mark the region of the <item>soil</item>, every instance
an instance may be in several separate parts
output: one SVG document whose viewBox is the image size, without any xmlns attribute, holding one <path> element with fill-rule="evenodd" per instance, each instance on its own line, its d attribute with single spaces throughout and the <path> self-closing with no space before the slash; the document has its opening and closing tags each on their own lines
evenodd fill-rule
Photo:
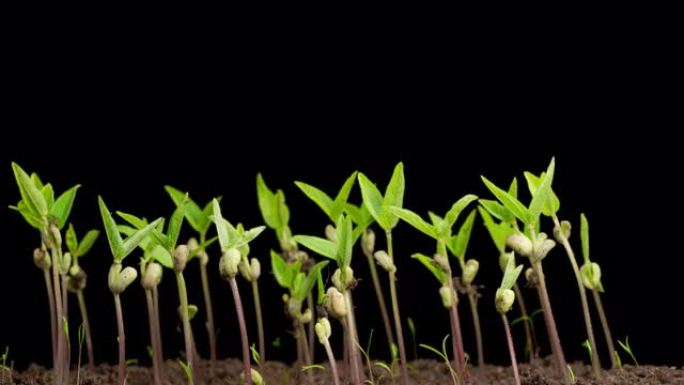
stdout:
<svg viewBox="0 0 684 385">
<path fill-rule="evenodd" d="M 605 370 L 599 380 L 592 378 L 589 366 L 579 363 L 572 365 L 578 385 L 650 385 L 655 384 L 684 385 L 684 368 L 653 366 L 625 366 L 623 370 Z M 452 383 L 448 370 L 444 364 L 433 360 L 417 360 L 410 364 L 410 385 L 448 385 Z M 242 368 L 241 361 L 231 359 L 218 362 L 215 377 L 209 378 L 208 366 L 206 362 L 202 363 L 201 372 L 204 376 L 204 381 L 195 381 L 199 385 L 240 385 L 239 376 Z M 471 385 L 510 385 L 514 383 L 510 367 L 486 366 L 482 368 L 471 368 Z M 292 367 L 279 362 L 268 362 L 262 372 L 267 385 L 307 385 L 305 375 L 296 380 L 294 375 L 295 371 Z M 522 383 L 528 385 L 563 385 L 556 379 L 548 360 L 532 365 L 522 364 L 520 368 Z M 80 369 L 80 385 L 117 385 L 117 366 L 101 365 L 94 371 Z M 13 385 L 52 385 L 52 372 L 34 364 L 25 371 L 15 375 Z M 132 366 L 128 370 L 127 385 L 153 385 L 152 373 L 149 368 Z M 183 385 L 187 383 L 177 363 L 173 361 L 166 361 L 166 385 Z M 316 385 L 331 385 L 329 370 L 312 369 L 312 373 Z M 394 384 L 388 374 L 378 367 L 375 371 L 375 385 Z M 71 383 L 76 385 L 76 371 L 71 374 Z M 0 385 L 8 384 L 6 379 Z"/>
</svg>

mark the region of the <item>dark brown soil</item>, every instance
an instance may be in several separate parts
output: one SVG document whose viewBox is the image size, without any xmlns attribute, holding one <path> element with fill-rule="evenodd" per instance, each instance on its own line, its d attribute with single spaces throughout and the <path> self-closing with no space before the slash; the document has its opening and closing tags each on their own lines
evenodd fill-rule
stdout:
<svg viewBox="0 0 684 385">
<path fill-rule="evenodd" d="M 576 363 L 573 367 L 579 385 L 650 385 L 655 384 L 684 385 L 684 368 L 649 366 L 627 366 L 622 370 L 604 371 L 600 379 L 591 378 L 590 367 Z M 410 368 L 411 385 L 448 385 L 452 383 L 445 364 L 430 360 L 419 360 L 411 363 Z M 204 362 L 201 371 L 204 376 L 204 381 L 197 381 L 197 385 L 236 385 L 240 383 L 239 374 L 242 368 L 240 361 L 232 359 L 219 362 L 214 377 L 209 379 L 208 365 Z M 470 372 L 472 385 L 510 385 L 514 383 L 510 367 L 486 366 L 482 368 L 472 368 Z M 267 385 L 292 385 L 307 384 L 305 375 L 297 379 L 293 368 L 278 362 L 268 362 L 263 372 Z M 546 361 L 532 366 L 524 364 L 520 367 L 523 385 L 562 385 L 557 379 Z M 100 365 L 94 372 L 82 368 L 80 375 L 80 385 L 116 385 L 117 381 L 116 366 Z M 52 385 L 51 371 L 38 366 L 32 366 L 25 371 L 15 375 L 13 385 Z M 153 385 L 151 369 L 144 367 L 129 367 L 127 385 Z M 167 361 L 165 385 L 185 385 L 186 382 L 177 362 Z M 328 370 L 312 369 L 315 384 L 332 384 Z M 388 385 L 393 383 L 387 372 L 376 366 L 374 380 L 376 385 Z M 74 370 L 71 377 L 71 383 L 76 385 L 77 374 Z M 9 385 L 6 377 L 1 385 Z"/>
</svg>

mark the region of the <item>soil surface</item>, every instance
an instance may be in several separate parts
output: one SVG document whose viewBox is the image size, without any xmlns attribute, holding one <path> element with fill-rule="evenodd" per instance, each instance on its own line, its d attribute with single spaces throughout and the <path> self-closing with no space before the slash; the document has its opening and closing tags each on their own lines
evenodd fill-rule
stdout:
<svg viewBox="0 0 684 385">
<path fill-rule="evenodd" d="M 684 368 L 649 366 L 625 366 L 623 370 L 603 371 L 601 379 L 592 378 L 589 366 L 580 363 L 572 365 L 578 385 L 650 385 L 655 384 L 684 385 Z M 452 381 L 448 369 L 443 363 L 431 360 L 418 360 L 410 363 L 410 385 L 451 385 Z M 196 385 L 240 385 L 239 376 L 242 368 L 241 361 L 231 359 L 218 362 L 214 377 L 210 376 L 208 362 L 203 362 L 199 373 L 203 376 L 196 381 Z M 308 385 L 306 372 L 297 379 L 295 371 L 292 367 L 279 362 L 268 362 L 262 372 L 267 385 Z M 514 385 L 513 375 L 510 367 L 486 366 L 482 368 L 470 368 L 471 385 Z M 522 383 L 529 385 L 564 385 L 557 379 L 547 360 L 534 365 L 522 364 L 520 368 Z M 94 372 L 82 367 L 80 374 L 80 385 L 117 385 L 117 367 L 110 365 L 99 365 Z M 12 385 L 52 385 L 52 372 L 41 367 L 33 365 L 23 372 L 14 375 Z M 153 385 L 152 371 L 148 368 L 132 366 L 128 370 L 127 385 Z M 173 361 L 166 361 L 164 385 L 183 385 L 187 383 L 177 363 Z M 398 380 L 394 382 L 387 372 L 379 367 L 374 367 L 374 385 L 382 385 L 399 384 Z M 329 369 L 310 369 L 316 385 L 332 385 Z M 71 373 L 70 383 L 77 385 L 77 371 Z M 0 385 L 9 385 L 7 377 L 0 379 Z M 349 384 L 342 380 L 341 384 Z"/>
</svg>

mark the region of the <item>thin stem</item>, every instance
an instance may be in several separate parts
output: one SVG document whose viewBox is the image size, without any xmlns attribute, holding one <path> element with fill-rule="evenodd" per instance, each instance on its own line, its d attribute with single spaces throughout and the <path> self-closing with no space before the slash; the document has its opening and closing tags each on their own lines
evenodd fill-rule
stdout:
<svg viewBox="0 0 684 385">
<path fill-rule="evenodd" d="M 382 287 L 379 279 L 375 262 L 372 255 L 364 253 L 366 255 L 371 275 L 378 304 L 383 321 L 386 337 L 388 344 L 388 351 L 391 352 L 395 341 L 385 301 Z"/>
<path fill-rule="evenodd" d="M 311 357 L 309 351 L 306 333 L 303 324 L 297 321 L 298 333 L 301 337 L 301 344 L 303 355 L 304 360 L 308 365 L 312 365 Z M 311 370 L 306 370 L 308 382 L 309 384 L 313 385 L 313 374 Z"/>
<path fill-rule="evenodd" d="M 482 367 L 484 363 L 483 343 L 482 338 L 481 327 L 479 318 L 479 314 L 477 306 L 477 293 L 471 291 L 469 286 L 468 291 L 468 298 L 475 331 L 476 337 L 476 343 L 478 355 L 477 366 Z"/>
<path fill-rule="evenodd" d="M 56 314 L 55 324 L 57 333 L 57 357 L 56 364 L 54 368 L 55 372 L 55 384 L 62 384 L 63 380 L 64 356 L 63 346 L 67 340 L 62 327 L 60 327 L 63 317 L 63 308 L 59 273 L 58 268 L 60 259 L 56 247 L 51 248 L 52 259 L 52 280 Z"/>
<path fill-rule="evenodd" d="M 541 262 L 538 261 L 533 264 L 533 268 L 538 279 L 539 283 L 537 287 L 542 307 L 547 330 L 548 336 L 552 351 L 556 361 L 557 370 L 566 383 L 568 380 L 566 373 L 566 363 L 559 336 L 557 330 L 555 320 L 553 313 L 546 286 L 545 279 Z"/>
<path fill-rule="evenodd" d="M 55 303 L 52 285 L 52 281 L 48 269 L 43 269 L 43 273 L 46 286 L 46 292 L 48 299 L 50 314 L 51 335 L 53 367 L 56 367 L 57 363 L 57 356 L 56 352 L 57 346 L 57 326 L 55 316 Z"/>
<path fill-rule="evenodd" d="M 195 372 L 192 345 L 192 341 L 190 333 L 190 325 L 188 311 L 187 291 L 185 281 L 182 272 L 178 271 L 176 273 L 176 279 L 181 307 L 185 349 L 187 365 L 189 366 L 190 370 L 189 385 L 193 385 L 194 381 Z"/>
<path fill-rule="evenodd" d="M 162 343 L 160 323 L 159 314 L 160 314 L 159 309 L 158 290 L 156 286 L 152 290 L 153 313 L 154 319 L 154 331 L 156 335 L 156 342 L 157 346 L 156 349 L 158 352 L 158 356 L 155 356 L 159 370 L 161 379 L 164 375 L 164 368 L 163 364 L 164 360 L 163 355 L 163 347 Z"/>
<path fill-rule="evenodd" d="M 343 353 L 344 373 L 344 377 L 350 381 L 352 381 L 351 364 L 349 360 L 350 354 L 349 339 L 350 341 L 349 334 L 349 329 L 347 323 L 345 319 L 339 319 L 340 322 L 343 328 Z"/>
<path fill-rule="evenodd" d="M 260 358 L 259 364 L 260 368 L 263 368 L 266 359 L 265 352 L 265 343 L 263 323 L 261 304 L 258 284 L 258 280 L 256 279 L 252 281 L 252 288 L 255 307 L 255 311 L 257 324 L 258 338 L 258 346 Z"/>
<path fill-rule="evenodd" d="M 308 341 L 309 345 L 308 345 L 310 356 L 310 360 L 311 358 L 310 364 L 313 364 L 315 355 L 315 346 L 314 344 L 315 334 L 314 328 L 315 326 L 313 321 L 308 323 Z M 311 311 L 312 316 L 312 320 L 316 319 L 315 309 L 312 292 L 307 295 L 307 306 Z"/>
<path fill-rule="evenodd" d="M 403 385 L 407 385 L 408 380 L 408 376 L 405 350 L 400 313 L 396 287 L 396 272 L 389 272 L 390 293 L 397 339 L 399 348 L 400 360 L 401 364 L 402 382 Z M 388 254 L 392 260 L 394 259 L 391 230 L 387 230 L 386 234 Z"/>
<path fill-rule="evenodd" d="M 452 328 L 454 335 L 453 339 L 457 340 L 456 341 L 458 363 L 457 370 L 459 370 L 459 377 L 462 378 L 465 384 L 469 384 L 469 376 L 467 366 L 465 359 L 465 353 L 463 348 L 461 327 L 460 324 L 460 320 L 458 312 L 457 303 L 456 303 L 451 306 L 450 311 L 450 320 L 452 324 Z"/>
<path fill-rule="evenodd" d="M 153 369 L 153 373 L 154 381 L 155 385 L 161 385 L 161 378 L 159 370 L 159 363 L 157 358 L 159 353 L 157 349 L 158 347 L 156 340 L 155 323 L 154 308 L 151 290 L 146 289 L 145 292 L 147 308 L 148 312 L 148 316 L 150 335 L 150 339 L 153 352 L 152 363 Z"/>
<path fill-rule="evenodd" d="M 126 370 L 125 347 L 125 335 L 122 308 L 119 294 L 114 294 L 115 307 L 117 320 L 118 338 L 118 345 L 119 349 L 118 360 L 119 360 L 118 367 L 118 385 L 125 385 L 126 381 Z"/>
<path fill-rule="evenodd" d="M 249 346 L 247 330 L 244 315 L 244 313 L 238 288 L 235 278 L 229 278 L 229 282 L 232 292 L 238 320 L 240 331 L 242 347 L 243 364 L 244 372 L 245 384 L 252 385 L 251 368 L 251 364 L 249 354 Z"/>
<path fill-rule="evenodd" d="M 600 375 L 600 360 L 598 351 L 596 345 L 586 292 L 582 280 L 580 271 L 573 251 L 567 238 L 562 234 L 560 234 L 560 240 L 564 247 L 572 267 L 574 273 L 580 296 L 586 331 L 589 341 L 592 353 L 590 356 L 593 370 L 594 376 L 599 377 Z M 552 217 L 556 227 L 560 229 L 560 224 L 558 219 L 555 215 Z"/>
<path fill-rule="evenodd" d="M 208 333 L 210 353 L 210 371 L 212 378 L 214 375 L 217 357 L 216 334 L 213 309 L 206 265 L 203 261 L 209 261 L 205 254 L 200 260 L 200 274 L 207 319 L 206 322 L 206 326 Z M 204 245 L 206 236 L 205 234 L 200 234 L 200 244 Z M 203 248 L 200 252 L 207 253 Z"/>
<path fill-rule="evenodd" d="M 94 353 L 89 320 L 86 304 L 84 296 L 83 290 L 79 290 L 76 292 L 79 305 L 79 307 L 84 328 L 87 352 L 89 365 L 89 369 L 94 370 L 95 368 L 95 364 Z"/>
<path fill-rule="evenodd" d="M 521 314 L 524 320 L 523 325 L 525 330 L 526 340 L 526 346 L 529 347 L 530 351 L 528 358 L 530 362 L 533 358 L 537 358 L 537 353 L 538 351 L 536 337 L 534 329 L 531 326 L 531 320 L 527 311 L 526 304 L 521 291 L 517 283 L 515 283 L 513 288 L 515 293 L 516 299 L 520 308 Z"/>
<path fill-rule="evenodd" d="M 353 313 L 353 307 L 349 290 L 345 290 L 344 295 L 345 302 L 348 309 L 347 314 L 348 333 L 347 333 L 349 349 L 349 357 L 351 374 L 355 385 L 361 385 L 362 381 L 359 365 L 358 345 L 358 337 L 356 333 L 356 328 Z"/>
<path fill-rule="evenodd" d="M 501 314 L 502 320 L 505 330 L 511 361 L 512 368 L 514 372 L 515 384 L 520 385 L 521 383 L 517 363 L 513 341 L 511 332 L 507 317 L 505 314 Z"/>
<path fill-rule="evenodd" d="M 326 340 L 323 343 L 326 352 L 328 357 L 331 369 L 333 380 L 333 385 L 339 385 L 339 378 L 335 358 L 329 342 L 330 341 Z"/>
<path fill-rule="evenodd" d="M 609 351 L 609 355 L 611 364 L 611 369 L 617 369 L 617 363 L 615 359 L 615 348 L 613 342 L 612 335 L 607 319 L 599 292 L 596 290 L 592 290 L 593 296 L 602 326 L 604 335 L 607 345 Z"/>
</svg>

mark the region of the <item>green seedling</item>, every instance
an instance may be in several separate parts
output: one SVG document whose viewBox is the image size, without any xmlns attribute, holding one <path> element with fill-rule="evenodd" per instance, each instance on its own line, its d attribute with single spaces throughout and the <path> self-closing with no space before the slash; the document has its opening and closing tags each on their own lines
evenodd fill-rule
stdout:
<svg viewBox="0 0 684 385">
<path fill-rule="evenodd" d="M 506 238 L 506 244 L 518 254 L 526 257 L 530 260 L 535 278 L 538 283 L 537 287 L 544 314 L 547 332 L 559 377 L 566 379 L 566 363 L 551 306 L 542 265 L 542 261 L 551 249 L 555 246 L 555 242 L 547 237 L 545 233 L 538 231 L 541 212 L 547 210 L 547 203 L 552 197 L 551 185 L 553 180 L 555 165 L 554 159 L 552 159 L 538 186 L 533 192 L 532 199 L 527 207 L 523 204 L 512 194 L 498 187 L 483 176 L 481 178 L 486 186 L 499 201 L 498 206 L 503 209 L 503 213 L 509 213 L 513 216 L 512 223 L 519 220 L 523 223 L 525 230 L 521 232 L 514 224 L 515 232 Z"/>
<path fill-rule="evenodd" d="M 333 385 L 340 385 L 338 372 L 335 358 L 329 341 L 332 331 L 331 325 L 327 318 L 324 317 L 319 319 L 316 323 L 315 328 L 316 335 L 320 343 L 324 346 L 328 359 L 331 370 L 331 374 L 333 379 Z"/>
<path fill-rule="evenodd" d="M 197 255 L 200 267 L 200 275 L 206 312 L 206 325 L 209 341 L 210 369 L 213 376 L 215 369 L 217 355 L 216 338 L 216 333 L 213 309 L 207 271 L 207 266 L 209 262 L 209 257 L 206 249 L 214 240 L 206 238 L 211 225 L 212 205 L 210 201 L 202 208 L 184 193 L 174 187 L 166 185 L 165 189 L 177 207 L 183 205 L 185 208 L 184 214 L 188 223 L 197 233 L 199 238 L 199 242 L 194 239 L 188 240 L 188 245 L 191 257 Z"/>
<path fill-rule="evenodd" d="M 615 357 L 615 349 L 611 332 L 600 294 L 605 292 L 601 280 L 601 267 L 596 263 L 591 261 L 589 250 L 589 223 L 584 213 L 581 213 L 581 224 L 580 235 L 584 262 L 580 270 L 582 281 L 586 290 L 591 290 L 596 308 L 602 327 L 608 350 L 611 363 L 611 368 L 614 369 L 618 367 L 618 363 Z"/>
<path fill-rule="evenodd" d="M 243 263 L 247 256 L 243 255 L 248 244 L 258 236 L 265 228 L 265 226 L 256 227 L 246 231 L 241 232 L 230 223 L 222 217 L 219 201 L 215 199 L 212 201 L 213 213 L 212 219 L 215 224 L 222 253 L 222 256 L 219 262 L 219 268 L 221 276 L 228 281 L 232 292 L 239 324 L 242 346 L 243 365 L 244 369 L 243 373 L 245 381 L 248 385 L 252 385 L 253 370 L 250 361 L 248 336 L 242 304 L 235 276 L 239 273 L 241 263 Z M 253 381 L 258 384 L 260 375 Z"/>
<path fill-rule="evenodd" d="M 356 281 L 351 264 L 354 240 L 352 222 L 350 216 L 340 215 L 337 220 L 334 231 L 327 231 L 335 241 L 318 237 L 305 235 L 298 235 L 294 237 L 295 241 L 320 255 L 335 261 L 338 267 L 332 277 L 334 287 L 329 289 L 328 308 L 333 316 L 346 322 L 346 338 L 351 366 L 352 377 L 356 385 L 360 385 L 363 381 L 360 365 L 360 356 L 357 348 L 358 344 L 358 335 L 350 288 L 356 287 Z M 337 311 L 343 305 L 334 303 L 337 299 L 337 293 L 341 293 L 344 303 L 345 311 Z"/>
<path fill-rule="evenodd" d="M 82 350 L 83 344 L 85 337 L 85 323 L 81 323 L 83 324 L 79 325 L 78 332 L 78 346 L 79 346 L 78 350 L 77 373 L 77 385 L 80 385 L 80 378 L 81 364 Z"/>
<path fill-rule="evenodd" d="M 633 362 L 636 366 L 640 366 L 639 365 L 633 353 L 629 343 L 629 336 L 626 336 L 624 342 L 623 342 L 619 340 L 618 341 L 619 346 L 629 355 Z"/>
<path fill-rule="evenodd" d="M 386 253 L 387 257 L 382 267 L 387 271 L 389 280 L 390 292 L 396 337 L 399 346 L 402 378 L 402 384 L 406 385 L 408 380 L 406 356 L 396 284 L 396 268 L 393 262 L 394 254 L 392 238 L 392 229 L 398 224 L 399 218 L 391 211 L 389 207 L 402 207 L 405 188 L 405 181 L 403 169 L 403 163 L 399 162 L 395 167 L 391 178 L 383 196 L 380 191 L 362 172 L 357 175 L 363 199 L 363 203 L 375 220 L 385 232 L 387 247 Z"/>
<path fill-rule="evenodd" d="M 89 230 L 82 239 L 79 240 L 72 224 L 70 224 L 66 233 L 66 244 L 72 258 L 72 263 L 67 280 L 67 285 L 68 289 L 76 294 L 82 319 L 82 325 L 84 329 L 89 368 L 94 371 L 95 366 L 94 351 L 88 314 L 84 294 L 84 290 L 86 286 L 86 280 L 87 276 L 85 272 L 79 264 L 79 259 L 89 252 L 99 235 L 99 230 Z"/>
<path fill-rule="evenodd" d="M 442 347 L 441 351 L 429 345 L 425 344 L 419 344 L 420 347 L 429 351 L 433 353 L 442 359 L 447 367 L 449 371 L 454 385 L 460 385 L 460 378 L 452 366 L 449 359 L 448 355 L 446 351 L 447 350 L 446 345 L 449 335 L 446 335 L 442 341 Z"/>
<path fill-rule="evenodd" d="M 479 269 L 479 262 L 473 258 L 466 261 L 465 256 L 475 217 L 475 210 L 471 212 L 462 225 L 456 235 L 452 235 L 452 229 L 460 214 L 469 204 L 478 198 L 474 195 L 469 194 L 456 201 L 443 218 L 431 212 L 429 214 L 432 223 L 429 223 L 413 212 L 406 209 L 395 207 L 389 208 L 392 212 L 415 228 L 437 241 L 437 252 L 434 263 L 436 267 L 442 271 L 445 276 L 443 281 L 439 281 L 444 289 L 440 289 L 448 296 L 457 291 L 452 278 L 452 270 L 448 258 L 447 247 L 457 259 L 462 272 L 460 281 L 469 300 L 476 336 L 479 364 L 483 363 L 483 354 L 482 337 L 477 306 L 478 295 L 476 288 L 472 283 Z M 447 301 L 452 305 L 448 307 L 452 332 L 452 347 L 454 347 L 454 365 L 460 376 L 465 377 L 465 358 L 460 330 L 460 319 L 457 306 L 459 300 L 455 299 Z"/>
<path fill-rule="evenodd" d="M 417 345 L 416 332 L 416 328 L 414 322 L 411 317 L 407 317 L 407 324 L 411 335 L 413 351 L 413 359 L 415 360 L 418 358 L 417 353 Z"/>
<path fill-rule="evenodd" d="M 9 384 L 13 384 L 13 367 L 14 365 L 12 361 L 10 365 L 11 366 L 7 366 L 7 361 L 9 357 L 9 346 L 6 346 L 5 350 L 1 356 L 0 354 L 0 384 L 5 384 L 5 376 L 7 372 Z"/>
<path fill-rule="evenodd" d="M 501 284 L 496 292 L 495 303 L 497 311 L 501 316 L 505 331 L 515 380 L 516 385 L 521 385 L 520 379 L 512 336 L 508 320 L 506 313 L 510 311 L 515 301 L 515 293 L 512 289 L 522 270 L 522 265 L 515 266 L 515 257 L 513 253 L 509 253 L 502 255 L 505 260 L 505 266 L 504 273 Z"/>
<path fill-rule="evenodd" d="M 285 196 L 283 191 L 278 189 L 275 193 L 267 186 L 260 172 L 257 176 L 257 193 L 258 203 L 264 222 L 267 226 L 275 231 L 282 253 L 290 263 L 299 258 L 297 245 L 292 237 L 292 233 L 289 226 L 290 212 L 288 207 L 285 202 Z"/>
<path fill-rule="evenodd" d="M 102 197 L 98 196 L 99 207 L 105 230 L 113 258 L 113 262 L 110 268 L 108 278 L 108 286 L 114 297 L 117 322 L 118 335 L 119 355 L 118 381 L 119 385 L 125 385 L 126 377 L 125 334 L 122 309 L 120 295 L 137 277 L 137 272 L 134 268 L 130 267 L 123 268 L 123 261 L 153 230 L 163 220 L 160 218 L 133 233 L 124 240 L 113 217 L 104 202 Z"/>
<path fill-rule="evenodd" d="M 61 231 L 67 222 L 78 190 L 81 185 L 75 185 L 61 194 L 56 199 L 52 185 L 48 183 L 44 184 L 35 173 L 30 176 L 17 164 L 13 162 L 12 167 L 21 198 L 17 205 L 9 207 L 19 212 L 28 224 L 40 232 L 42 244 L 38 252 L 34 254 L 34 263 L 43 270 L 49 302 L 50 312 L 54 375 L 56 384 L 68 383 L 70 355 L 68 349 L 68 339 L 58 326 L 59 321 L 68 317 L 67 277 L 71 263 L 71 257 L 69 253 L 62 253 L 62 235 Z M 47 273 L 52 266 L 52 277 Z"/>
<path fill-rule="evenodd" d="M 587 336 L 592 350 L 591 360 L 593 372 L 597 378 L 600 374 L 600 360 L 596 345 L 586 292 L 582 281 L 582 274 L 578 266 L 573 250 L 570 245 L 569 240 L 571 229 L 571 224 L 567 221 L 560 221 L 557 215 L 560 205 L 560 201 L 549 183 L 547 198 L 541 209 L 541 214 L 551 218 L 554 224 L 553 234 L 556 241 L 563 245 L 574 273 L 578 291 L 579 292 Z M 547 170 L 548 171 L 538 176 L 529 172 L 524 173 L 530 193 L 535 197 L 543 182 L 547 179 L 545 175 L 554 170 Z"/>
<path fill-rule="evenodd" d="M 590 344 L 588 339 L 582 343 L 582 347 L 584 347 L 591 361 L 592 357 L 592 355 L 591 344 Z"/>
</svg>

